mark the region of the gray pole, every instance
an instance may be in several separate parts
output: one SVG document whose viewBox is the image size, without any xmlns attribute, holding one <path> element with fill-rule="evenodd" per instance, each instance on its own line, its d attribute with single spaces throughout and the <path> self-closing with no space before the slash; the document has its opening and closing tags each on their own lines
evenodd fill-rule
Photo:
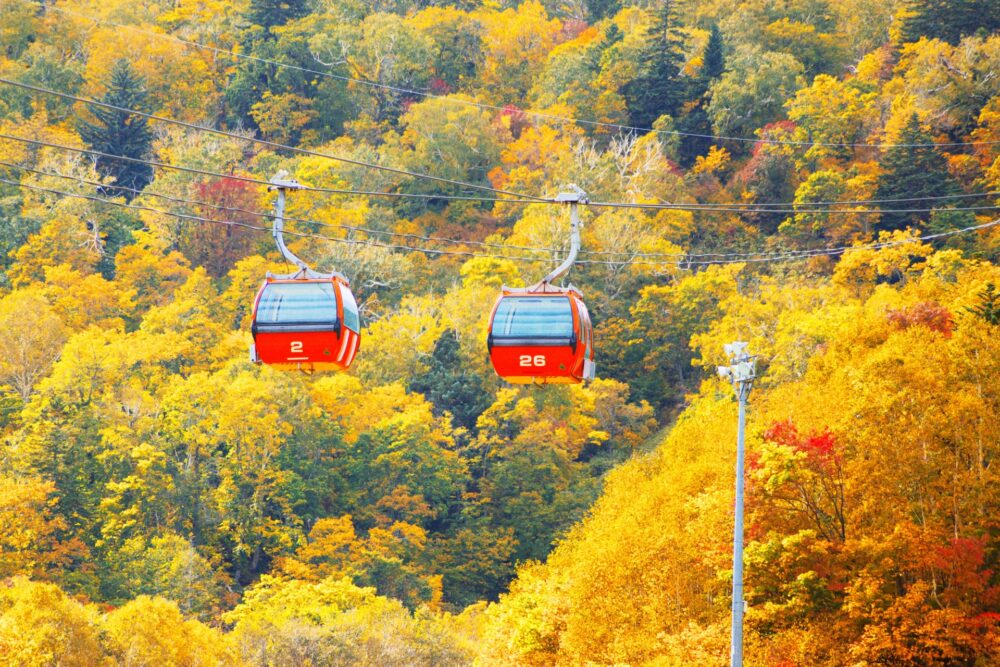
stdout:
<svg viewBox="0 0 1000 667">
<path fill-rule="evenodd" d="M 731 667 L 741 667 L 743 663 L 743 628 L 744 606 L 743 577 L 744 506 L 744 457 L 746 394 L 743 390 L 743 382 L 738 386 L 739 398 L 738 435 L 737 442 L 735 518 L 734 523 L 733 550 L 732 613 L 731 642 Z"/>
<path fill-rule="evenodd" d="M 732 365 L 718 368 L 719 376 L 731 380 L 736 392 L 739 406 L 737 448 L 733 545 L 732 613 L 731 623 L 731 667 L 743 667 L 743 626 L 745 607 L 743 584 L 744 501 L 745 433 L 746 403 L 755 377 L 756 359 L 748 354 L 746 342 L 735 342 L 725 346 L 726 353 L 730 358 Z"/>
</svg>

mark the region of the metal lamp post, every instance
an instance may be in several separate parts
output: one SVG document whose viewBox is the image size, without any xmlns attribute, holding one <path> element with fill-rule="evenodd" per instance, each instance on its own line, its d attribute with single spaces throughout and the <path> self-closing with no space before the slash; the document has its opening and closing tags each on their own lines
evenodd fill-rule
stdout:
<svg viewBox="0 0 1000 667">
<path fill-rule="evenodd" d="M 736 472 L 735 516 L 734 520 L 731 648 L 731 667 L 741 667 L 743 663 L 743 621 L 745 606 L 743 591 L 744 488 L 744 467 L 745 419 L 746 405 L 755 377 L 756 358 L 749 355 L 747 342 L 735 342 L 725 345 L 725 353 L 729 357 L 731 366 L 718 366 L 719 376 L 732 382 L 735 390 L 739 405 Z"/>
</svg>

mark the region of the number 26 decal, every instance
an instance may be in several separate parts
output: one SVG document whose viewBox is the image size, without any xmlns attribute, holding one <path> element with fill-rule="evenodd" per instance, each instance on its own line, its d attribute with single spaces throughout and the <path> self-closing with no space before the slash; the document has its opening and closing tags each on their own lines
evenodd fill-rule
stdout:
<svg viewBox="0 0 1000 667">
<path fill-rule="evenodd" d="M 544 367 L 546 364 L 546 359 L 544 355 L 521 355 L 519 358 L 519 365 L 522 367 Z"/>
</svg>

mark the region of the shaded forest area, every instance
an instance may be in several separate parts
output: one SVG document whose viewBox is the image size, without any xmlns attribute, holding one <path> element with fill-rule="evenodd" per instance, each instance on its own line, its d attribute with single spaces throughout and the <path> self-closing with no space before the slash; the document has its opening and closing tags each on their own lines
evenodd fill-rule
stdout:
<svg viewBox="0 0 1000 667">
<path fill-rule="evenodd" d="M 567 1 L 269 0 L 3 0 L 0 13 L 0 659 L 13 664 L 722 665 L 728 654 L 735 407 L 731 389 L 713 376 L 725 343 L 745 339 L 761 360 L 748 419 L 747 663 L 757 665 L 988 665 L 1000 660 L 1000 581 L 998 574 L 1000 359 L 1000 4 L 987 0 L 571 0 Z M 361 350 L 350 373 L 303 375 L 252 365 L 247 356 L 252 298 L 266 271 L 287 272 L 271 239 L 269 179 L 282 172 L 309 187 L 289 195 L 287 242 L 315 267 L 348 275 L 365 319 Z M 582 254 L 569 277 L 583 292 L 596 324 L 597 381 L 579 386 L 511 387 L 495 377 L 486 353 L 486 319 L 501 286 L 532 285 L 567 253 L 569 218 L 565 208 L 520 197 L 552 197 L 573 183 L 586 191 Z"/>
</svg>

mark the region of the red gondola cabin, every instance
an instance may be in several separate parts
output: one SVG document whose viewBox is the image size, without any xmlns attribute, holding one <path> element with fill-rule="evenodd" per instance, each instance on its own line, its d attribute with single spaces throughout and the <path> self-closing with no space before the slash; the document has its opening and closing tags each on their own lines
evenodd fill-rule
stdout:
<svg viewBox="0 0 1000 667">
<path fill-rule="evenodd" d="M 581 293 L 572 287 L 561 289 L 549 286 L 545 291 L 527 291 L 504 288 L 492 311 L 487 342 L 491 360 L 497 374 L 509 382 L 518 384 L 577 383 L 594 378 L 595 372 L 592 324 Z"/>
<path fill-rule="evenodd" d="M 356 356 L 360 342 L 360 318 L 357 304 L 349 287 L 348 281 L 337 273 L 331 276 L 300 278 L 285 276 L 268 276 L 256 296 L 251 330 L 254 340 L 252 360 L 285 370 L 321 371 L 326 370 L 340 371 L 348 368 Z"/>
</svg>

